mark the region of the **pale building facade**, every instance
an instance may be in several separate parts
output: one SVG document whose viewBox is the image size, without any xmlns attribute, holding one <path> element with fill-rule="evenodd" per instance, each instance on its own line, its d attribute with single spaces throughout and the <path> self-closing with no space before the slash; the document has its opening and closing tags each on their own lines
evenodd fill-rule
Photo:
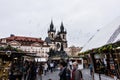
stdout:
<svg viewBox="0 0 120 80">
<path fill-rule="evenodd" d="M 81 51 L 82 47 L 78 47 L 72 46 L 67 48 L 66 47 L 66 51 L 69 56 L 78 56 L 78 53 Z"/>
<path fill-rule="evenodd" d="M 1 45 L 2 46 L 10 45 L 15 48 L 17 48 L 25 52 L 32 53 L 36 53 L 34 56 L 48 57 L 47 53 L 49 52 L 49 45 L 45 44 L 44 41 L 39 38 L 28 37 L 18 36 L 11 35 L 10 37 L 0 39 Z"/>
</svg>

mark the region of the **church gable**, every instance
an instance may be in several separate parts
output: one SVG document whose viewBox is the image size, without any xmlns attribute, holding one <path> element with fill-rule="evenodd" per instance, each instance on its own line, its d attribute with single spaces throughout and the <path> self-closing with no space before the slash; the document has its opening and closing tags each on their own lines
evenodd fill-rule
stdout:
<svg viewBox="0 0 120 80">
<path fill-rule="evenodd" d="M 39 47 L 43 46 L 39 43 L 38 42 L 31 44 L 31 46 Z"/>
<path fill-rule="evenodd" d="M 56 36 L 54 40 L 56 41 L 54 42 L 62 42 L 62 40 L 60 36 Z"/>
</svg>

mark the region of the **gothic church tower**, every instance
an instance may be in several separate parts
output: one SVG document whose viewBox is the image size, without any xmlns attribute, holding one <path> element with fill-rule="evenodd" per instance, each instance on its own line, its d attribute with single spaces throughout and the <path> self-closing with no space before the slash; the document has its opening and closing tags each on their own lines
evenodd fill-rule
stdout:
<svg viewBox="0 0 120 80">
<path fill-rule="evenodd" d="M 66 36 L 67 32 L 64 28 L 63 22 L 62 22 L 60 27 L 60 31 L 59 34 L 62 40 L 63 47 L 66 48 L 67 48 L 67 41 Z"/>
<path fill-rule="evenodd" d="M 53 21 L 51 21 L 50 28 L 48 30 L 48 38 L 47 36 L 45 40 L 50 46 L 51 44 L 52 49 L 56 50 L 54 51 L 60 51 L 65 49 L 63 48 L 67 48 L 67 41 L 66 36 L 67 32 L 64 27 L 63 22 L 62 22 L 60 26 L 60 30 L 59 31 L 58 30 L 56 34 L 56 29 L 54 27 Z"/>
<path fill-rule="evenodd" d="M 54 28 L 53 21 L 51 21 L 50 27 L 48 31 L 48 37 L 52 40 L 54 40 L 55 36 L 55 34 L 56 30 Z"/>
</svg>

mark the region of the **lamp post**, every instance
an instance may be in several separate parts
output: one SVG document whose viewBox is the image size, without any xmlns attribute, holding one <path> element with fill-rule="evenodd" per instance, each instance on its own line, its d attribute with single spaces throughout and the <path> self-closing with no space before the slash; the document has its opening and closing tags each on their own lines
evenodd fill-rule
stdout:
<svg viewBox="0 0 120 80">
<path fill-rule="evenodd" d="M 6 53 L 8 56 L 9 58 L 11 54 L 11 51 L 6 51 Z"/>
</svg>

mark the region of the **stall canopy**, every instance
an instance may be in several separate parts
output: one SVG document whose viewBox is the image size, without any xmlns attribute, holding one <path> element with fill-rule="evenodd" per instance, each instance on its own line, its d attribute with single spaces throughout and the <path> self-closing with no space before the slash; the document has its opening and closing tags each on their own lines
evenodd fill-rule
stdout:
<svg viewBox="0 0 120 80">
<path fill-rule="evenodd" d="M 103 27 L 99 30 L 97 32 L 86 44 L 87 45 L 83 46 L 83 50 L 82 48 L 81 52 L 85 52 L 85 51 L 100 47 L 107 44 L 114 43 L 120 40 L 120 17 L 119 17 L 113 21 L 109 24 L 104 27 Z"/>
</svg>

